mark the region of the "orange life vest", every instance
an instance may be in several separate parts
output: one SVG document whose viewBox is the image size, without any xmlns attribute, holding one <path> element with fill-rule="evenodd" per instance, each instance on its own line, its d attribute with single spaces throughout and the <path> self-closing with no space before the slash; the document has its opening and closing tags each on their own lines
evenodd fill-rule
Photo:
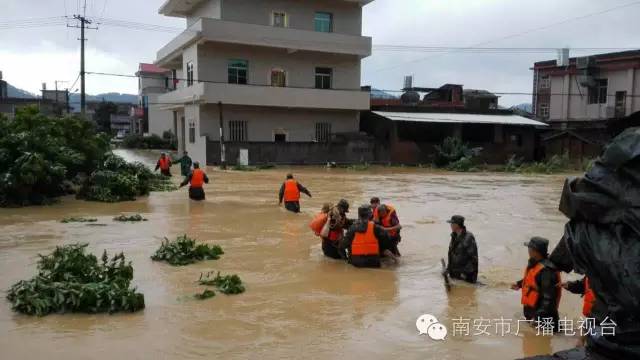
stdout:
<svg viewBox="0 0 640 360">
<path fill-rule="evenodd" d="M 163 159 L 162 156 L 159 160 L 160 169 L 163 170 L 169 170 L 171 166 L 171 162 L 169 158 L 165 156 Z"/>
<path fill-rule="evenodd" d="M 356 232 L 351 247 L 351 255 L 356 256 L 379 255 L 379 246 L 377 238 L 375 237 L 374 230 L 375 225 L 373 222 L 369 222 L 366 232 L 362 233 Z"/>
<path fill-rule="evenodd" d="M 316 236 L 320 236 L 322 229 L 328 220 L 328 215 L 327 213 L 323 213 L 321 212 L 316 215 L 309 225 L 310 229 L 313 231 Z"/>
<path fill-rule="evenodd" d="M 300 200 L 300 192 L 298 188 L 298 182 L 292 179 L 290 179 L 285 182 L 284 197 L 284 201 L 287 202 L 296 202 Z"/>
<path fill-rule="evenodd" d="M 585 289 L 584 288 L 583 309 L 583 314 L 586 318 L 587 317 L 591 315 L 592 309 L 596 301 L 595 294 L 590 286 L 590 283 L 588 277 L 585 277 L 584 281 L 584 285 Z"/>
<path fill-rule="evenodd" d="M 536 279 L 537 275 L 544 269 L 544 265 L 539 262 L 533 267 L 529 269 L 525 268 L 522 286 L 522 291 L 521 304 L 527 307 L 536 308 L 540 295 Z M 556 310 L 559 306 L 561 295 L 561 287 L 556 285 Z M 557 279 L 557 284 L 561 284 L 561 279 L 560 272 L 556 271 Z"/>
<path fill-rule="evenodd" d="M 392 215 L 397 212 L 396 211 L 392 206 L 386 205 L 387 209 L 387 213 L 385 217 L 381 219 L 380 220 L 381 225 L 386 228 L 388 228 L 393 226 L 391 222 L 392 218 Z M 393 231 L 388 231 L 389 236 L 394 237 L 398 236 L 398 231 L 396 230 L 391 230 Z M 376 214 L 377 212 L 377 207 L 376 209 Z"/>
<path fill-rule="evenodd" d="M 204 184 L 204 180 L 205 176 L 204 171 L 198 168 L 193 170 L 190 183 L 192 188 L 202 188 Z"/>
</svg>

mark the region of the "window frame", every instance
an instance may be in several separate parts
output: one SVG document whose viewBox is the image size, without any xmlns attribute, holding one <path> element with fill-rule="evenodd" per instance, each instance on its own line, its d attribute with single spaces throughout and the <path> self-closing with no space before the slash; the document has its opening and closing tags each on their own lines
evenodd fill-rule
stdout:
<svg viewBox="0 0 640 360">
<path fill-rule="evenodd" d="M 314 78 L 314 85 L 316 89 L 329 90 L 333 88 L 333 78 L 334 72 L 333 68 L 327 67 L 315 67 Z M 324 81 L 327 77 L 329 80 L 328 87 L 324 87 Z M 319 70 L 329 70 L 328 74 L 319 72 Z M 322 85 L 318 86 L 318 79 L 322 79 Z"/>
<path fill-rule="evenodd" d="M 551 76 L 549 75 L 542 75 L 540 78 L 540 89 L 550 89 L 551 87 Z"/>
<path fill-rule="evenodd" d="M 333 13 L 325 11 L 316 11 L 314 15 L 314 32 L 333 33 L 334 31 L 334 18 Z M 324 27 L 319 27 L 319 24 L 327 22 L 327 19 L 319 18 L 319 16 L 326 16 L 328 15 L 328 25 L 329 25 L 327 30 L 324 29 Z"/>
<path fill-rule="evenodd" d="M 193 63 L 192 61 L 188 61 L 186 66 L 187 82 L 187 87 L 189 87 L 193 85 L 194 83 L 194 68 Z"/>
<path fill-rule="evenodd" d="M 287 87 L 288 85 L 288 75 L 286 70 L 280 67 L 273 67 L 269 72 L 269 82 L 270 86 L 275 87 Z M 281 73 L 283 76 L 283 84 L 279 85 L 274 84 L 274 73 L 276 72 Z"/>
<path fill-rule="evenodd" d="M 588 105 L 604 104 L 608 104 L 608 79 L 595 79 L 596 86 L 589 88 L 588 99 Z"/>
<path fill-rule="evenodd" d="M 288 12 L 282 11 L 273 10 L 271 14 L 271 26 L 276 27 L 284 28 L 288 28 L 289 26 L 289 17 L 287 13 Z M 276 25 L 276 16 L 280 16 L 280 14 L 283 18 L 283 22 L 282 26 Z"/>
<path fill-rule="evenodd" d="M 249 64 L 248 60 L 240 59 L 229 59 L 227 64 L 228 82 L 229 84 L 242 85 L 247 85 L 248 83 L 249 68 Z M 239 72 L 244 71 L 244 82 L 240 81 L 241 77 Z M 237 66 L 233 63 L 240 63 L 240 62 L 244 63 L 244 67 Z M 235 81 L 232 81 L 232 77 L 235 77 Z M 235 74 L 232 75 L 232 71 L 235 71 Z"/>
<path fill-rule="evenodd" d="M 228 137 L 230 142 L 248 142 L 248 121 L 244 120 L 229 120 L 228 123 Z"/>
<path fill-rule="evenodd" d="M 540 103 L 539 106 L 539 115 L 540 117 L 545 119 L 549 118 L 550 114 L 550 104 L 546 103 Z"/>
<path fill-rule="evenodd" d="M 190 144 L 194 144 L 196 141 L 195 122 L 191 121 L 190 120 L 189 125 L 188 134 L 189 132 L 188 139 Z"/>
<path fill-rule="evenodd" d="M 329 122 L 319 122 L 315 123 L 315 141 L 319 143 L 326 143 L 330 142 L 331 138 L 332 128 L 332 124 Z"/>
</svg>

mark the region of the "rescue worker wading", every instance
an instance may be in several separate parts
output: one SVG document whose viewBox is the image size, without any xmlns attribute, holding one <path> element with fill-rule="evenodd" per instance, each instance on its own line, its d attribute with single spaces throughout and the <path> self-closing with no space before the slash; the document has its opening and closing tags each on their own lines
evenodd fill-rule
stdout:
<svg viewBox="0 0 640 360">
<path fill-rule="evenodd" d="M 170 177 L 172 176 L 170 171 L 171 165 L 172 165 L 171 160 L 166 154 L 167 153 L 162 153 L 156 165 L 155 170 L 156 172 L 159 168 L 161 173 L 161 174 L 165 176 Z"/>
<path fill-rule="evenodd" d="M 590 286 L 588 277 L 585 276 L 583 279 L 575 281 L 562 283 L 562 287 L 572 293 L 577 294 L 583 295 L 583 306 L 582 313 L 585 318 L 591 317 L 592 312 L 596 299 L 595 294 Z"/>
<path fill-rule="evenodd" d="M 537 321 L 539 325 L 545 323 L 549 318 L 553 319 L 554 331 L 558 330 L 558 318 L 559 320 L 558 308 L 561 296 L 561 282 L 560 273 L 552 262 L 548 258 L 548 250 L 549 240 L 539 237 L 534 237 L 527 243 L 525 243 L 529 250 L 529 261 L 524 273 L 523 279 L 517 282 L 510 287 L 514 290 L 522 290 L 521 301 L 523 308 L 524 317 L 528 320 Z"/>
<path fill-rule="evenodd" d="M 193 163 L 192 159 L 188 156 L 188 152 L 186 151 L 185 150 L 183 156 L 179 159 L 176 161 L 180 163 L 181 175 L 184 177 L 188 176 L 191 171 L 191 167 Z"/>
<path fill-rule="evenodd" d="M 358 219 L 349 229 L 340 244 L 340 249 L 349 251 L 349 262 L 354 266 L 358 267 L 379 268 L 381 265 L 380 259 L 381 251 L 381 245 L 389 241 L 386 231 L 380 226 L 371 221 L 371 208 L 367 205 L 363 205 L 358 210 Z"/>
<path fill-rule="evenodd" d="M 288 174 L 286 180 L 281 187 L 279 193 L 279 204 L 281 205 L 284 199 L 285 208 L 289 211 L 296 213 L 300 213 L 300 205 L 299 201 L 300 199 L 301 193 L 303 193 L 310 197 L 312 197 L 311 193 L 303 186 L 295 180 L 292 174 Z"/>
<path fill-rule="evenodd" d="M 193 170 L 181 184 L 180 186 L 181 188 L 190 183 L 189 191 L 189 195 L 190 199 L 199 201 L 205 199 L 205 193 L 202 185 L 209 183 L 209 179 L 202 169 L 200 169 L 199 163 L 195 162 L 193 165 Z"/>
<path fill-rule="evenodd" d="M 382 227 L 387 231 L 389 240 L 381 250 L 381 253 L 396 260 L 401 255 L 398 249 L 398 245 L 401 240 L 400 232 L 401 226 L 395 208 L 389 205 L 383 204 L 376 207 L 373 214 L 373 222 Z"/>
<path fill-rule="evenodd" d="M 329 211 L 328 216 L 329 229 L 328 236 L 322 236 L 322 249 L 325 256 L 335 259 L 346 259 L 346 254 L 339 246 L 344 234 L 344 229 L 349 228 L 354 222 L 346 217 L 346 215 L 349 211 L 349 203 L 343 199 Z"/>
<path fill-rule="evenodd" d="M 470 283 L 476 283 L 478 272 L 478 251 L 474 235 L 466 229 L 465 223 L 465 218 L 459 215 L 454 215 L 451 219 L 447 221 L 450 225 L 452 231 L 448 254 L 448 259 L 447 272 L 450 277 L 466 281 Z"/>
</svg>

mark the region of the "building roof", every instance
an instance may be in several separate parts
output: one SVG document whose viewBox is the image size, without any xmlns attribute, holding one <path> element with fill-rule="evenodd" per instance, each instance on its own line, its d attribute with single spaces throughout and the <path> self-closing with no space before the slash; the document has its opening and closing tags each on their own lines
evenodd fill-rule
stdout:
<svg viewBox="0 0 640 360">
<path fill-rule="evenodd" d="M 520 116 L 516 115 L 499 115 L 477 114 L 451 113 L 426 113 L 392 112 L 374 111 L 375 114 L 389 119 L 393 121 L 404 122 L 444 123 L 462 123 L 485 124 L 528 126 L 548 126 L 547 124 Z"/>
<path fill-rule="evenodd" d="M 144 73 L 148 73 L 163 74 L 168 73 L 171 71 L 170 70 L 162 68 L 154 64 L 144 63 L 140 63 L 139 66 L 139 72 Z"/>
<path fill-rule="evenodd" d="M 485 97 L 493 98 L 497 98 L 498 96 L 486 90 L 470 89 L 464 89 L 462 93 L 466 96 Z"/>
<path fill-rule="evenodd" d="M 629 51 L 616 52 L 600 54 L 591 55 L 585 57 L 590 57 L 594 58 L 598 62 L 603 62 L 620 60 L 624 60 L 630 58 L 640 58 L 640 50 L 627 50 Z M 547 60 L 545 61 L 536 62 L 534 65 L 535 68 L 546 67 L 554 67 L 558 66 L 557 60 Z M 578 57 L 572 57 L 568 60 L 570 65 L 575 65 Z"/>
</svg>

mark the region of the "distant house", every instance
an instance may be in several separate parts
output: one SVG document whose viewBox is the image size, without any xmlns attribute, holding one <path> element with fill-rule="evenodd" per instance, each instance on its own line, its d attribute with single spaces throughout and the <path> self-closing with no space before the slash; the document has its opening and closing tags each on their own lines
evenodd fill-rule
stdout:
<svg viewBox="0 0 640 360">
<path fill-rule="evenodd" d="M 362 116 L 361 130 L 375 137 L 380 148 L 376 150 L 377 160 L 395 163 L 415 164 L 432 162 L 435 154 L 435 145 L 441 144 L 446 137 L 458 137 L 474 148 L 481 148 L 479 159 L 487 163 L 504 163 L 513 155 L 528 161 L 535 160 L 538 129 L 548 126 L 541 122 L 517 115 L 512 110 L 498 110 L 498 96 L 483 90 L 464 90 L 462 85 L 447 84 L 437 88 L 407 88 L 400 100 L 400 104 L 383 104 L 372 101 L 372 110 Z M 425 94 L 421 99 L 420 94 Z"/>
<path fill-rule="evenodd" d="M 574 159 L 580 159 L 597 155 L 615 133 L 611 131 L 611 124 L 640 112 L 640 50 L 636 50 L 573 58 L 565 57 L 559 61 L 555 60 L 536 62 L 533 68 L 533 110 L 536 117 L 550 125 L 550 131 L 543 136 L 543 145 L 548 155 L 567 153 Z"/>
<path fill-rule="evenodd" d="M 25 107 L 30 107 L 32 106 L 38 108 L 44 115 L 61 115 L 57 110 L 54 101 L 48 98 L 9 97 L 8 87 L 9 87 L 7 82 L 3 80 L 1 70 L 0 73 L 0 114 L 1 114 L 9 118 L 13 118 L 18 110 Z"/>
<path fill-rule="evenodd" d="M 122 133 L 128 134 L 132 133 L 132 121 L 131 117 L 127 114 L 128 115 L 116 114 L 112 114 L 110 118 L 110 128 L 113 133 L 124 132 Z"/>
<path fill-rule="evenodd" d="M 164 109 L 166 106 L 159 101 L 160 96 L 170 91 L 175 90 L 178 83 L 175 70 L 170 70 L 162 68 L 153 64 L 140 63 L 138 72 L 136 74 L 139 80 L 139 103 L 135 112 L 136 117 L 139 121 L 138 127 L 141 133 L 153 134 L 162 136 L 165 131 L 170 131 L 175 135 L 177 132 L 177 122 L 172 111 Z"/>
</svg>

